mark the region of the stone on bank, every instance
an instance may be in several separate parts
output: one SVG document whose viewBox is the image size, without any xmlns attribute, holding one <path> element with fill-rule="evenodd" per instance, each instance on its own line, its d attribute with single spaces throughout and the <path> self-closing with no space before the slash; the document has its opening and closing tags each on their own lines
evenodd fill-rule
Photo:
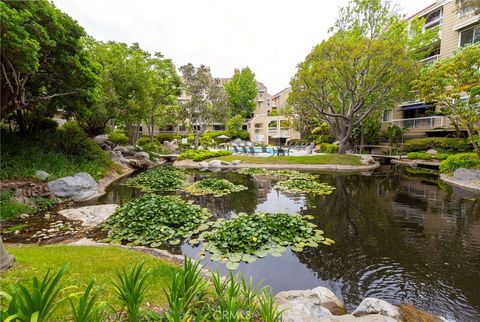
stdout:
<svg viewBox="0 0 480 322">
<path fill-rule="evenodd" d="M 73 176 L 69 176 L 65 177 L 52 181 L 48 183 L 48 187 L 53 194 L 58 197 L 71 197 L 75 201 L 81 201 L 89 198 L 93 196 L 97 193 L 97 184 L 91 175 L 85 172 L 80 172 Z"/>
</svg>

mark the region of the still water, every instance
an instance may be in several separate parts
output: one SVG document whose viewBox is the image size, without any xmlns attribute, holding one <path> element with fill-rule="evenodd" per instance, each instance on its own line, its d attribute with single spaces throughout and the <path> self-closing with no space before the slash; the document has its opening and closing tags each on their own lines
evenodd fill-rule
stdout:
<svg viewBox="0 0 480 322">
<path fill-rule="evenodd" d="M 289 249 L 280 257 L 269 256 L 250 264 L 242 263 L 238 269 L 243 275 L 270 285 L 275 293 L 282 290 L 305 289 L 321 286 L 330 287 L 345 303 L 348 311 L 352 310 L 366 297 L 377 297 L 395 304 L 410 303 L 450 320 L 461 321 L 480 321 L 480 197 L 464 190 L 441 189 L 435 182 L 406 176 L 398 167 L 383 167 L 380 171 L 367 175 L 318 174 L 319 181 L 326 182 L 337 188 L 330 196 L 321 196 L 284 193 L 272 189 L 276 181 L 271 177 L 253 177 L 231 172 L 191 172 L 191 182 L 207 176 L 220 177 L 249 188 L 245 191 L 217 198 L 205 196 L 191 198 L 194 202 L 211 210 L 217 218 L 228 218 L 239 212 L 251 213 L 257 211 L 311 214 L 319 228 L 325 231 L 325 236 L 336 240 L 334 245 L 308 248 L 298 253 Z M 109 189 L 107 194 L 99 199 L 99 203 L 123 203 L 139 195 L 138 191 L 115 183 Z M 199 248 L 185 244 L 165 247 L 170 251 L 195 257 Z M 202 263 L 210 269 L 228 273 L 223 264 L 211 262 L 207 256 Z"/>
</svg>

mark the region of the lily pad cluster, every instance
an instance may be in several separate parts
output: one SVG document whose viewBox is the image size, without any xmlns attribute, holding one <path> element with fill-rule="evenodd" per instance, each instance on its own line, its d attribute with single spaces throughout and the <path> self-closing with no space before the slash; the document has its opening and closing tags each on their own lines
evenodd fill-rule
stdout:
<svg viewBox="0 0 480 322">
<path fill-rule="evenodd" d="M 183 187 L 185 183 L 186 175 L 181 170 L 176 168 L 172 166 L 164 166 L 162 167 L 156 168 L 146 171 L 142 173 L 137 176 L 127 180 L 124 184 L 125 185 L 139 188 L 144 191 L 151 192 L 166 192 L 175 191 Z"/>
<path fill-rule="evenodd" d="M 225 262 L 228 269 L 236 269 L 241 261 L 252 264 L 257 258 L 265 257 L 269 254 L 273 256 L 280 256 L 290 245 L 294 251 L 302 251 L 304 247 L 315 247 L 322 243 L 329 246 L 335 242 L 323 236 L 323 231 L 319 230 L 316 225 L 308 221 L 311 217 L 297 214 L 271 213 L 262 213 L 246 214 L 242 213 L 230 220 L 219 219 L 212 226 L 214 230 L 202 232 L 198 239 L 191 239 L 190 244 L 197 244 L 203 241 L 201 255 L 204 256 L 207 250 L 211 254 L 210 259 L 214 261 L 220 261 Z"/>
<path fill-rule="evenodd" d="M 121 207 L 107 220 L 106 227 L 112 230 L 111 241 L 126 242 L 137 245 L 144 245 L 152 247 L 158 247 L 164 242 L 168 241 L 172 245 L 179 244 L 182 238 L 186 238 L 199 233 L 208 229 L 209 225 L 207 221 L 212 215 L 208 209 L 192 204 L 176 196 L 162 196 L 153 194 L 149 194 L 129 202 Z"/>
<path fill-rule="evenodd" d="M 203 195 L 212 194 L 217 197 L 240 191 L 247 190 L 247 187 L 240 185 L 236 185 L 227 180 L 223 179 L 212 178 L 208 178 L 197 181 L 190 185 L 185 188 L 185 191 L 191 194 L 196 195 Z"/>
<path fill-rule="evenodd" d="M 274 187 L 275 189 L 287 192 L 295 193 L 299 192 L 304 193 L 312 193 L 322 195 L 327 195 L 332 193 L 335 188 L 327 184 L 314 181 L 307 180 L 301 179 L 291 179 L 289 180 L 281 181 L 277 183 Z"/>
<path fill-rule="evenodd" d="M 311 180 L 316 178 L 316 176 L 312 174 L 304 172 L 293 170 L 270 170 L 263 168 L 244 168 L 239 171 L 242 175 L 243 174 L 254 176 L 268 176 L 266 175 L 284 177 L 290 179 L 296 179 Z"/>
</svg>

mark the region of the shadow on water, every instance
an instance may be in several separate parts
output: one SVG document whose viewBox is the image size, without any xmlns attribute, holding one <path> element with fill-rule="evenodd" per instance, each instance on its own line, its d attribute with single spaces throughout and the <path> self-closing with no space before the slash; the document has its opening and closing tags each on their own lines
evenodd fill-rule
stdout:
<svg viewBox="0 0 480 322">
<path fill-rule="evenodd" d="M 428 181 L 401 174 L 402 170 L 396 167 L 384 167 L 370 175 L 319 174 L 319 180 L 333 185 L 336 189 L 330 196 L 321 196 L 283 193 L 272 189 L 278 177 L 249 177 L 232 171 L 210 172 L 191 171 L 190 182 L 209 176 L 221 177 L 238 184 L 247 186 L 248 190 L 218 198 L 209 196 L 185 197 L 212 211 L 216 217 L 228 218 L 239 212 L 251 213 L 256 211 L 298 213 L 313 215 L 315 223 L 331 238 L 337 242 L 332 246 L 322 246 L 307 249 L 299 253 L 288 250 L 280 257 L 268 257 L 251 264 L 242 263 L 237 270 L 257 281 L 263 280 L 277 292 L 283 290 L 312 288 L 318 286 L 330 287 L 346 303 L 347 309 L 352 310 L 364 298 L 369 296 L 381 298 L 393 303 L 411 303 L 447 318 L 462 321 L 480 320 L 480 198 L 463 190 L 441 190 L 431 177 Z M 123 186 L 118 182 L 110 186 L 107 194 L 99 199 L 98 203 L 123 203 L 139 196 L 141 191 Z M 171 252 L 196 256 L 199 248 L 186 244 L 166 247 Z M 211 262 L 207 257 L 202 261 L 208 268 L 226 273 L 225 265 Z"/>
</svg>

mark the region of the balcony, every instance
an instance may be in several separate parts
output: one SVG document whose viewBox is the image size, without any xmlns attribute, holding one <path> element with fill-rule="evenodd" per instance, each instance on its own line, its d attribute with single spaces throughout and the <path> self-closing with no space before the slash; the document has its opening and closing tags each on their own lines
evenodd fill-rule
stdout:
<svg viewBox="0 0 480 322">
<path fill-rule="evenodd" d="M 284 138 L 289 137 L 289 129 L 287 128 L 282 128 L 278 129 L 275 127 L 270 127 L 269 130 L 269 136 L 274 137 L 280 137 Z"/>
<path fill-rule="evenodd" d="M 394 119 L 388 122 L 389 123 L 393 124 L 402 128 L 417 129 L 426 129 L 441 128 L 447 126 L 448 120 L 443 116 L 432 116 L 428 117 L 424 117 L 404 119 Z"/>
<path fill-rule="evenodd" d="M 434 55 L 432 56 L 431 56 L 421 60 L 421 62 L 425 65 L 429 65 L 437 61 L 438 60 L 440 55 Z"/>
</svg>

